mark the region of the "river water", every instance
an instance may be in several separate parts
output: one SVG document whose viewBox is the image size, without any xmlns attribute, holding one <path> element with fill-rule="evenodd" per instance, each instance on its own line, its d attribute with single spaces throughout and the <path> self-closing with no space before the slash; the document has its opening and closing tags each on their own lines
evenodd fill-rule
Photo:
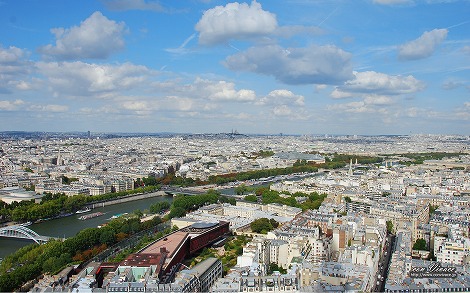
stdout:
<svg viewBox="0 0 470 293">
<path fill-rule="evenodd" d="M 125 213 L 131 213 L 138 209 L 142 211 L 149 208 L 149 206 L 159 201 L 167 201 L 171 202 L 173 198 L 170 196 L 156 197 L 150 198 L 123 203 L 102 207 L 97 207 L 90 212 L 103 212 L 104 215 L 94 218 L 86 220 L 79 220 L 78 217 L 87 214 L 76 215 L 48 221 L 32 225 L 28 227 L 40 235 L 61 238 L 74 236 L 80 231 L 86 228 L 92 227 L 96 227 L 109 221 L 112 216 Z M 24 246 L 33 243 L 33 241 L 18 239 L 0 237 L 0 259 Z M 295 181 L 300 180 L 306 177 L 319 176 L 322 172 L 312 174 L 305 174 L 290 177 L 288 180 Z M 274 182 L 281 181 L 286 178 L 277 178 L 269 182 L 257 183 L 248 187 L 259 187 L 263 186 L 267 187 Z M 218 190 L 223 194 L 228 195 L 235 195 L 235 187 Z"/>
<path fill-rule="evenodd" d="M 88 213 L 79 215 L 75 214 L 71 216 L 52 220 L 30 225 L 29 228 L 40 235 L 61 238 L 66 238 L 74 236 L 80 231 L 86 228 L 99 226 L 109 221 L 112 216 L 127 213 L 131 213 L 138 209 L 142 211 L 149 209 L 150 205 L 162 201 L 172 201 L 172 196 L 158 196 L 155 197 L 139 200 L 102 207 L 97 207 Z M 0 237 L 0 258 L 3 258 L 24 246 L 34 242 L 31 240 L 8 238 Z M 80 220 L 78 216 L 90 214 L 94 212 L 102 212 L 104 215 L 94 218 L 86 220 Z"/>
</svg>

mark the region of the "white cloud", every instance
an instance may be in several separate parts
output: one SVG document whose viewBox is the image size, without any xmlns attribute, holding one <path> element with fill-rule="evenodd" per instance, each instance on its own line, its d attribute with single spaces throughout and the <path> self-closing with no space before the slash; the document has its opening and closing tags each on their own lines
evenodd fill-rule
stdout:
<svg viewBox="0 0 470 293">
<path fill-rule="evenodd" d="M 46 77 L 44 81 L 49 89 L 58 95 L 83 96 L 93 96 L 105 98 L 112 94 L 134 88 L 143 83 L 152 72 L 147 67 L 126 63 L 118 65 L 100 64 L 92 64 L 79 61 L 73 62 L 37 62 L 38 71 Z"/>
<path fill-rule="evenodd" d="M 290 116 L 294 113 L 293 112 L 287 105 L 280 105 L 282 106 L 278 106 L 274 107 L 272 111 L 275 116 Z"/>
<path fill-rule="evenodd" d="M 254 1 L 251 4 L 234 2 L 235 3 L 229 3 L 225 6 L 217 6 L 204 12 L 204 14 L 194 28 L 199 32 L 199 41 L 201 44 L 210 45 L 225 43 L 232 39 L 244 39 L 256 36 L 265 35 L 274 32 L 277 27 L 277 23 L 276 16 L 268 11 L 264 11 L 258 2 Z"/>
<path fill-rule="evenodd" d="M 397 95 L 414 93 L 423 90 L 425 86 L 424 83 L 411 76 L 399 76 L 401 75 L 394 76 L 372 71 L 366 71 L 364 72 L 354 72 L 355 79 L 350 80 L 346 82 L 342 86 L 338 86 L 330 95 L 334 98 L 341 98 L 350 97 L 357 93 L 365 94 L 363 93 L 382 95 Z"/>
<path fill-rule="evenodd" d="M 190 96 L 216 101 L 229 101 L 248 102 L 256 100 L 256 95 L 254 91 L 244 89 L 236 91 L 235 84 L 231 82 L 221 81 L 214 81 L 197 78 L 194 83 L 185 87 L 186 93 Z"/>
<path fill-rule="evenodd" d="M 388 112 L 387 108 L 382 107 L 393 103 L 393 100 L 391 98 L 384 96 L 380 96 L 370 95 L 372 96 L 367 96 L 361 101 L 356 101 L 344 103 L 335 104 L 327 106 L 328 110 L 335 111 L 354 113 L 378 113 L 387 114 Z"/>
<path fill-rule="evenodd" d="M 146 101 L 141 100 L 138 100 L 134 101 L 126 101 L 121 103 L 121 106 L 123 109 L 135 111 L 139 111 L 148 110 L 152 108 L 150 104 Z"/>
<path fill-rule="evenodd" d="M 193 34 L 186 39 L 184 41 L 178 48 L 169 48 L 164 50 L 167 51 L 167 52 L 175 54 L 184 54 L 188 52 L 189 52 L 189 50 L 185 48 L 190 41 L 197 36 L 196 35 L 194 32 Z"/>
<path fill-rule="evenodd" d="M 363 101 L 355 101 L 357 102 L 353 102 L 338 104 L 328 105 L 328 110 L 336 112 L 339 111 L 343 112 L 358 113 L 373 113 L 377 111 L 372 107 L 368 107 L 368 105 Z"/>
<path fill-rule="evenodd" d="M 333 99 L 338 99 L 349 98 L 353 97 L 353 95 L 352 93 L 343 91 L 337 88 L 336 87 L 330 95 Z"/>
<path fill-rule="evenodd" d="M 50 31 L 55 35 L 56 39 L 55 45 L 47 45 L 38 49 L 42 53 L 54 57 L 60 60 L 70 60 L 83 58 L 100 59 L 105 59 L 113 53 L 122 49 L 125 44 L 123 36 L 126 31 L 124 22 L 118 23 L 103 16 L 98 10 L 81 23 L 80 26 L 75 26 L 68 29 L 60 28 L 55 28 Z"/>
<path fill-rule="evenodd" d="M 193 99 L 189 98 L 179 97 L 173 96 L 169 96 L 164 100 L 163 104 L 165 105 L 165 109 L 169 110 L 186 112 L 194 110 L 195 105 L 195 101 Z"/>
<path fill-rule="evenodd" d="M 411 118 L 419 117 L 417 116 L 424 114 L 422 113 L 423 109 L 421 109 L 414 107 L 412 107 L 410 108 L 405 109 L 404 114 L 407 117 L 413 117 Z"/>
<path fill-rule="evenodd" d="M 443 89 L 450 90 L 458 88 L 465 85 L 464 84 L 464 83 L 458 81 L 448 80 L 444 82 L 442 86 Z"/>
<path fill-rule="evenodd" d="M 287 84 L 336 84 L 352 78 L 352 68 L 350 62 L 351 54 L 344 51 L 334 46 L 311 46 L 304 48 L 291 48 L 285 49 L 278 45 L 271 45 L 260 47 L 251 47 L 246 51 L 227 57 L 225 61 L 225 66 L 232 70 L 241 71 L 249 71 L 273 76 L 278 80 Z"/>
<path fill-rule="evenodd" d="M 447 29 L 434 29 L 434 30 L 425 32 L 418 38 L 403 45 L 399 46 L 398 51 L 398 55 L 399 59 L 406 60 L 411 60 L 422 59 L 431 56 L 439 45 L 446 39 L 448 31 Z"/>
<path fill-rule="evenodd" d="M 462 49 L 463 53 L 466 54 L 470 55 L 470 46 L 464 46 Z"/>
<path fill-rule="evenodd" d="M 259 104 L 262 105 L 284 105 L 286 104 L 298 106 L 304 106 L 304 97 L 301 95 L 296 95 L 290 91 L 285 89 L 281 89 L 279 90 L 275 90 L 271 91 L 268 95 L 260 99 Z"/>
<path fill-rule="evenodd" d="M 158 91 L 160 95 L 132 96 L 124 96 L 114 97 L 116 104 L 116 108 L 123 111 L 129 111 L 139 115 L 148 115 L 156 111 L 163 111 L 167 113 L 174 113 L 179 116 L 178 112 L 183 112 L 189 115 L 199 115 L 203 112 L 209 113 L 219 109 L 219 102 L 239 102 L 243 103 L 255 101 L 256 95 L 254 91 L 245 89 L 235 90 L 235 84 L 231 82 L 208 80 L 200 78 L 196 78 L 193 83 L 183 84 L 178 80 L 163 82 L 157 82 L 151 83 L 151 88 Z"/>
<path fill-rule="evenodd" d="M 100 0 L 105 5 L 107 9 L 118 11 L 135 10 L 146 10 L 158 12 L 163 12 L 167 10 L 157 1 L 134 0 Z"/>
<path fill-rule="evenodd" d="M 377 95 L 373 94 L 371 95 L 366 95 L 364 99 L 364 103 L 368 105 L 389 105 L 393 103 L 393 101 L 390 97 L 381 95 Z"/>
<path fill-rule="evenodd" d="M 32 72 L 32 63 L 26 59 L 27 55 L 27 52 L 19 48 L 12 46 L 8 48 L 3 48 L 0 44 L 0 93 L 9 93 L 11 89 L 17 88 L 21 83 L 27 83 L 21 79 L 27 77 L 27 74 Z"/>
<path fill-rule="evenodd" d="M 8 64 L 16 64 L 21 61 L 24 57 L 25 56 L 25 52 L 21 49 L 13 46 L 11 46 L 8 48 L 4 48 L 0 45 L 0 64 L 2 64 L 2 73 L 4 69 L 3 66 L 4 66 Z"/>
<path fill-rule="evenodd" d="M 19 90 L 30 90 L 32 87 L 30 83 L 26 82 L 21 80 L 22 81 L 15 81 L 14 83 L 15 87 Z"/>
<path fill-rule="evenodd" d="M 49 104 L 47 105 L 31 105 L 28 109 L 29 111 L 48 112 L 56 112 L 54 113 L 63 112 L 67 112 L 69 108 L 69 107 L 65 105 Z"/>
<path fill-rule="evenodd" d="M 18 109 L 19 107 L 20 106 L 24 104 L 25 102 L 22 100 L 17 99 L 17 100 L 12 101 L 6 100 L 0 100 L 0 110 L 9 111 L 13 111 Z"/>
</svg>

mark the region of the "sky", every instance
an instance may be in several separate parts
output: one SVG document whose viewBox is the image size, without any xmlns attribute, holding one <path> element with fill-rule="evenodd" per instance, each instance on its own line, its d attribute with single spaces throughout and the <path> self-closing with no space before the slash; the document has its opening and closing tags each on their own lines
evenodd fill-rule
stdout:
<svg viewBox="0 0 470 293">
<path fill-rule="evenodd" d="M 236 131 L 247 134 L 346 134 L 357 135 L 402 134 L 455 134 L 470 135 L 470 0 L 280 0 L 235 2 L 211 0 L 162 1 L 150 0 L 0 0 L 0 131 L 51 131 L 215 133 Z"/>
</svg>

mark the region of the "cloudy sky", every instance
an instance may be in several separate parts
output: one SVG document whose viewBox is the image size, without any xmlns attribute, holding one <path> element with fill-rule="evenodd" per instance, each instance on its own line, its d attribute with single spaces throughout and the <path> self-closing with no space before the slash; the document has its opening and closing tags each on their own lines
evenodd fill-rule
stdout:
<svg viewBox="0 0 470 293">
<path fill-rule="evenodd" d="M 267 0 L 236 2 L 209 0 L 165 1 L 147 0 L 90 0 L 82 1 L 60 0 L 0 0 L 0 130 L 52 131 L 217 133 L 237 130 L 241 133 L 290 134 L 407 134 L 411 133 L 470 134 L 470 1 L 434 0 Z"/>
</svg>

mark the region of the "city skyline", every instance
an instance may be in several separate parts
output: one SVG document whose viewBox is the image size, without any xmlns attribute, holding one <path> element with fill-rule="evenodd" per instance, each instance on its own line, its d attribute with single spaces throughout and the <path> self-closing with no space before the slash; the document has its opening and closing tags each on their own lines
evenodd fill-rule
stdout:
<svg viewBox="0 0 470 293">
<path fill-rule="evenodd" d="M 411 1 L 406 0 L 330 1 L 254 1 L 236 2 L 201 0 L 186 1 L 110 0 L 80 2 L 74 1 L 20 1 L 0 1 L 0 107 L 1 131 L 75 131 L 161 133 L 210 133 L 229 132 L 232 128 L 247 134 L 310 134 L 314 133 L 371 135 L 421 133 L 470 135 L 470 36 L 469 1 Z"/>
</svg>

